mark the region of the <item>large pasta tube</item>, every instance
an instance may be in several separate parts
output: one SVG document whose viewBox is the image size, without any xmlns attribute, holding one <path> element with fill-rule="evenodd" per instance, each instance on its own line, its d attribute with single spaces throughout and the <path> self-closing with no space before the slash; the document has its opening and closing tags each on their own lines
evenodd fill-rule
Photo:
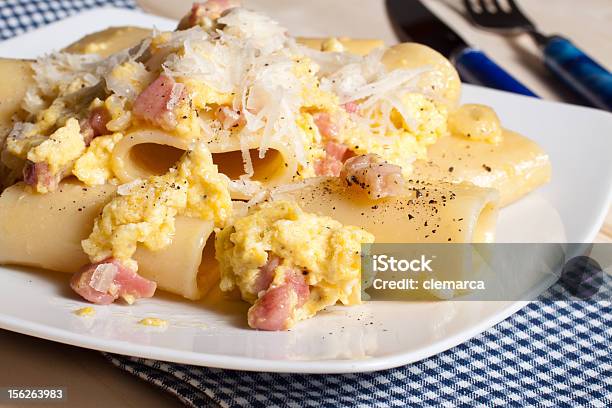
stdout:
<svg viewBox="0 0 612 408">
<path fill-rule="evenodd" d="M 87 35 L 66 47 L 64 50 L 65 52 L 81 54 L 97 54 L 105 57 L 122 50 L 133 47 L 152 33 L 152 29 L 130 26 L 123 26 L 121 27 L 111 27 L 104 30 Z"/>
<path fill-rule="evenodd" d="M 150 176 L 163 174 L 178 161 L 181 156 L 189 147 L 188 141 L 157 130 L 144 130 L 130 133 L 117 143 L 112 152 L 111 165 L 114 173 L 121 182 L 126 183 L 138 178 L 145 179 Z"/>
<path fill-rule="evenodd" d="M 457 105 L 460 97 L 461 89 L 461 83 L 458 73 L 448 59 L 433 49 L 424 45 L 416 43 L 402 43 L 390 47 L 386 51 L 383 57 L 383 62 L 389 70 L 406 68 L 411 69 L 423 67 L 428 67 L 432 70 L 422 74 L 419 78 L 419 86 L 433 96 L 437 98 L 451 108 Z"/>
<path fill-rule="evenodd" d="M 0 64 L 0 146 L 4 136 L 9 132 L 13 125 L 13 116 L 19 109 L 24 96 L 28 87 L 31 83 L 32 71 L 30 67 L 30 62 L 25 60 L 7 59 L 1 58 Z"/>
<path fill-rule="evenodd" d="M 120 181 L 128 182 L 137 178 L 145 178 L 153 174 L 163 174 L 177 161 L 182 153 L 189 148 L 189 141 L 158 130 L 140 130 L 128 134 L 117 144 L 113 151 L 112 158 L 113 171 Z M 272 142 L 263 160 L 258 158 L 257 153 L 258 141 L 254 139 L 248 145 L 254 172 L 252 179 L 261 182 L 265 186 L 269 187 L 290 182 L 297 169 L 297 162 L 286 146 L 279 142 Z M 236 179 L 245 172 L 239 138 L 236 137 L 224 142 L 212 140 L 207 145 L 213 154 L 213 160 L 218 166 L 220 172 L 225 174 L 232 179 Z M 235 191 L 232 198 L 246 198 Z"/>
<path fill-rule="evenodd" d="M 479 242 L 490 242 L 494 240 L 498 195 L 495 190 L 476 187 L 470 184 L 416 183 L 407 188 L 405 193 L 400 196 L 378 200 L 371 200 L 361 191 L 346 187 L 340 178 L 319 178 L 311 181 L 304 188 L 281 194 L 274 198 L 295 200 L 306 211 L 330 216 L 346 225 L 356 225 L 375 235 L 376 243 L 394 243 Z"/>
<path fill-rule="evenodd" d="M 428 161 L 418 161 L 413 164 L 415 178 L 427 180 L 441 180 L 451 182 L 461 182 L 468 181 L 478 186 L 497 189 L 500 193 L 500 205 L 505 206 L 515 201 L 534 189 L 550 180 L 551 174 L 551 167 L 547 154 L 534 142 L 514 132 L 505 130 L 501 143 L 493 144 L 481 141 L 473 141 L 455 136 L 448 136 L 440 138 L 436 143 L 428 148 Z"/>
<path fill-rule="evenodd" d="M 4 141 L 13 127 L 13 123 L 20 108 L 22 100 L 26 93 L 27 89 L 31 82 L 32 72 L 29 62 L 24 60 L 8 59 L 0 59 L 0 192 L 6 187 L 21 178 L 23 162 L 10 157 L 3 152 Z"/>
<path fill-rule="evenodd" d="M 90 234 L 95 218 L 114 193 L 115 187 L 108 185 L 93 187 L 85 187 L 78 182 L 68 181 L 63 183 L 57 191 L 43 195 L 28 193 L 22 183 L 7 188 L 0 197 L 0 264 L 13 264 L 33 266 L 72 274 L 89 261 L 81 247 L 81 241 Z M 204 295 L 217 280 L 217 272 L 212 263 L 200 270 L 204 246 L 213 229 L 212 222 L 188 217 L 176 217 L 176 233 L 170 246 L 159 251 L 150 251 L 139 247 L 134 257 L 139 264 L 139 273 L 146 278 L 156 281 L 160 289 L 191 299 L 197 299 Z"/>
</svg>

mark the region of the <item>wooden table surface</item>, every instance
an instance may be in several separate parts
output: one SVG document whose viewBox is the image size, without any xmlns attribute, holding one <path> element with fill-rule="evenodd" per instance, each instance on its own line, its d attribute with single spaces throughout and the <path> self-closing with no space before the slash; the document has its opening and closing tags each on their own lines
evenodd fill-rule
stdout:
<svg viewBox="0 0 612 408">
<path fill-rule="evenodd" d="M 139 407 L 167 407 L 180 406 L 177 400 L 149 385 L 113 367 L 97 352 L 46 341 L 0 330 L 0 386 L 19 385 L 39 386 L 60 384 L 68 388 L 68 405 L 76 407 Z M 384 14 L 383 2 L 376 0 L 311 0 L 307 2 L 266 0 L 244 0 L 249 7 L 267 12 L 291 28 L 295 34 L 313 35 L 313 31 L 329 35 L 347 34 L 354 37 L 383 38 L 390 44 L 394 39 Z M 612 42 L 610 38 L 610 22 L 612 18 L 612 0 L 559 0 L 544 2 L 540 0 L 519 0 L 520 5 L 545 32 L 562 33 L 571 38 L 608 68 L 612 70 Z M 562 100 L 568 95 L 559 89 L 538 62 L 535 48 L 525 36 L 509 39 L 474 29 L 462 18 L 460 0 L 428 0 L 428 5 L 468 40 L 484 49 L 498 62 L 537 93 L 548 99 Z M 190 1 L 139 0 L 144 9 L 162 13 L 175 13 L 179 10 L 186 10 Z M 597 237 L 596 242 L 612 242 L 612 211 Z M 300 4 L 305 4 L 296 13 Z M 302 22 L 313 21 L 311 25 Z"/>
</svg>

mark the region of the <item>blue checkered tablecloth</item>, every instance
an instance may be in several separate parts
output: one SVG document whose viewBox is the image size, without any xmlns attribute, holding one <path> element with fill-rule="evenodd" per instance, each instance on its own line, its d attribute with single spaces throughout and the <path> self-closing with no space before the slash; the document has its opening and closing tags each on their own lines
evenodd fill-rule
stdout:
<svg viewBox="0 0 612 408">
<path fill-rule="evenodd" d="M 612 407 L 612 284 L 608 278 L 596 296 L 587 301 L 573 300 L 558 283 L 538 300 L 506 320 L 462 345 L 417 363 L 393 369 L 373 373 L 342 375 L 308 375 L 260 373 L 214 369 L 106 354 L 107 359 L 116 366 L 175 395 L 188 406 L 341 407 L 364 406 L 525 406 L 568 407 L 579 406 Z M 0 39 L 6 39 L 81 11 L 99 6 L 136 7 L 132 0 L 0 0 Z"/>
<path fill-rule="evenodd" d="M 579 406 L 612 407 L 612 279 L 607 278 L 597 294 L 587 301 L 576 300 L 559 283 L 553 286 L 535 302 L 482 334 L 456 347 L 420 362 L 393 369 L 369 373 L 334 375 L 316 375 L 261 373 L 206 368 L 107 354 L 107 359 L 120 368 L 173 394 L 189 406 L 220 406 L 302 407 L 404 406 L 419 407 L 442 406 L 517 406 L 572 407 Z"/>
<path fill-rule="evenodd" d="M 0 39 L 7 39 L 25 32 L 42 26 L 92 8 L 104 6 L 113 6 L 125 8 L 136 8 L 134 0 L 0 0 Z"/>
</svg>

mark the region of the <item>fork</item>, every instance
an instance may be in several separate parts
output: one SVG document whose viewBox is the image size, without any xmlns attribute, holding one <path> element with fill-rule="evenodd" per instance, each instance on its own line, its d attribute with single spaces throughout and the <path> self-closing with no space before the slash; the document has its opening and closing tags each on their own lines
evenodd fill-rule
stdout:
<svg viewBox="0 0 612 408">
<path fill-rule="evenodd" d="M 477 27 L 504 34 L 528 33 L 538 45 L 544 56 L 544 63 L 550 71 L 566 85 L 591 105 L 605 110 L 612 111 L 612 74 L 576 46 L 569 40 L 559 35 L 543 35 L 518 7 L 514 0 L 505 0 L 505 8 L 501 0 L 463 0 L 469 15 Z"/>
</svg>

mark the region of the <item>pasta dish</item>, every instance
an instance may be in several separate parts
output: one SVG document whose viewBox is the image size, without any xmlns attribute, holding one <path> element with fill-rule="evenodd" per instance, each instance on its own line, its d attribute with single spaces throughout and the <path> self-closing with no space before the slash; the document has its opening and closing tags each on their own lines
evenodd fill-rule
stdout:
<svg viewBox="0 0 612 408">
<path fill-rule="evenodd" d="M 435 51 L 420 44 L 406 43 L 387 47 L 377 40 L 293 38 L 281 25 L 262 14 L 241 7 L 235 0 L 213 0 L 195 5 L 171 33 L 132 27 L 115 27 L 85 37 L 65 49 L 31 61 L 0 59 L 0 162 L 0 263 L 32 266 L 71 274 L 70 287 L 83 299 L 102 306 L 117 301 L 131 304 L 162 290 L 195 301 L 215 288 L 250 303 L 247 319 L 250 328 L 282 331 L 334 304 L 353 305 L 361 303 L 361 246 L 368 243 L 493 242 L 497 210 L 549 181 L 551 171 L 548 157 L 533 141 L 503 128 L 494 110 L 482 104 L 459 105 L 461 82 L 451 63 Z"/>
</svg>

